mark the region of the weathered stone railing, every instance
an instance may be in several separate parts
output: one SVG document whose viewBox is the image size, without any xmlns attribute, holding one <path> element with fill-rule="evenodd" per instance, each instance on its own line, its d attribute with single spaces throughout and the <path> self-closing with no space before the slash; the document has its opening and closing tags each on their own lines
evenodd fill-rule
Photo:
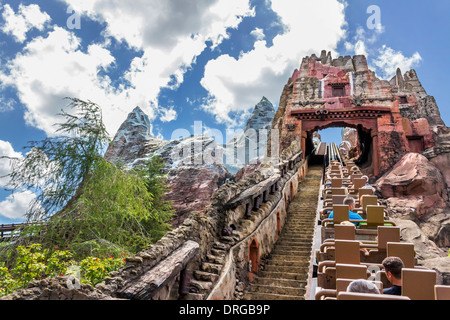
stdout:
<svg viewBox="0 0 450 320">
<path fill-rule="evenodd" d="M 124 288 L 119 291 L 120 295 L 126 296 L 128 299 L 147 300 L 151 299 L 156 294 L 159 289 L 163 287 L 184 270 L 186 266 L 198 252 L 199 244 L 193 241 L 187 241 L 186 243 L 172 253 L 165 259 L 162 261 L 149 272 L 142 277 L 139 282 L 131 282 L 129 285 L 125 284 Z"/>
<path fill-rule="evenodd" d="M 215 285 L 208 294 L 207 299 L 212 300 L 228 300 L 234 298 L 236 283 L 245 283 L 251 280 L 257 272 L 260 260 L 271 253 L 273 247 L 278 239 L 279 233 L 286 220 L 287 207 L 294 194 L 296 194 L 299 181 L 303 179 L 307 171 L 307 162 L 302 161 L 302 154 L 300 153 L 279 166 L 281 172 L 267 179 L 228 202 L 225 206 L 228 210 L 227 217 L 231 217 L 233 212 L 245 210 L 246 214 L 240 225 L 236 227 L 235 232 L 239 237 L 229 250 L 219 277 Z M 253 204 L 253 209 L 250 217 L 248 216 L 249 204 Z M 263 199 L 263 204 L 255 205 L 255 199 Z"/>
</svg>

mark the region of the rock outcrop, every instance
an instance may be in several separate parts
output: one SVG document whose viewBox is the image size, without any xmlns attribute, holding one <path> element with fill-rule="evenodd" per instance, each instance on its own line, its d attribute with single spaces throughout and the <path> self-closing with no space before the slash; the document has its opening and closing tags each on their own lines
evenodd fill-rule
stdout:
<svg viewBox="0 0 450 320">
<path fill-rule="evenodd" d="M 150 154 L 161 148 L 169 142 L 158 139 L 152 135 L 152 127 L 148 116 L 143 112 L 141 108 L 137 107 L 128 115 L 126 120 L 123 122 L 106 152 L 104 157 L 108 160 L 121 161 L 130 167 L 133 167 L 144 162 Z"/>
<path fill-rule="evenodd" d="M 165 141 L 154 137 L 151 133 L 151 125 L 148 116 L 137 106 L 122 124 L 105 154 L 105 158 L 111 161 L 119 161 L 124 163 L 130 168 L 143 164 L 149 158 L 156 155 L 161 156 L 165 163 L 165 171 L 167 175 L 167 181 L 171 190 L 166 195 L 166 199 L 172 202 L 176 213 L 172 225 L 178 226 L 194 211 L 202 212 L 209 205 L 211 196 L 225 181 L 230 175 L 226 168 L 221 164 L 222 156 L 222 148 L 216 144 L 214 139 L 205 135 L 194 135 L 170 141 Z"/>
<path fill-rule="evenodd" d="M 339 146 L 339 150 L 343 158 L 350 159 L 355 158 L 359 156 L 359 139 L 357 130 L 353 128 L 343 128 L 342 131 L 342 141 L 340 145 Z"/>
<path fill-rule="evenodd" d="M 383 198 L 422 198 L 424 202 L 430 197 L 436 196 L 444 201 L 448 200 L 446 189 L 446 184 L 443 176 L 441 172 L 435 165 L 422 155 L 417 153 L 408 153 L 387 173 L 377 181 L 376 186 Z"/>
<path fill-rule="evenodd" d="M 402 229 L 402 237 L 404 241 L 414 243 L 419 260 L 426 266 L 427 260 L 445 257 L 450 245 L 450 208 L 448 200 L 447 186 L 444 176 L 437 166 L 423 155 L 416 153 L 408 153 L 394 167 L 376 182 L 375 187 L 381 197 L 385 199 L 385 203 L 391 215 Z M 442 277 L 448 278 L 448 274 Z"/>
<path fill-rule="evenodd" d="M 274 118 L 275 112 L 273 105 L 266 97 L 263 97 L 260 102 L 256 105 L 243 130 L 231 138 L 224 146 L 224 163 L 228 170 L 234 174 L 248 164 L 255 164 L 266 155 L 267 143 L 270 132 L 271 125 Z"/>
</svg>

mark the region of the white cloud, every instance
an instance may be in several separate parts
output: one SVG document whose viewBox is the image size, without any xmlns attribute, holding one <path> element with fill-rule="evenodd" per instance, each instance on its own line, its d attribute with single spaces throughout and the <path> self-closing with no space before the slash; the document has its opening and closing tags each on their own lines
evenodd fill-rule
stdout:
<svg viewBox="0 0 450 320">
<path fill-rule="evenodd" d="M 174 106 L 170 108 L 161 110 L 162 115 L 159 119 L 163 122 L 170 122 L 176 120 L 178 115 L 176 110 L 174 110 Z"/>
<path fill-rule="evenodd" d="M 34 28 L 43 31 L 45 24 L 51 20 L 49 15 L 46 13 L 41 11 L 39 5 L 33 4 L 26 6 L 20 3 L 17 14 L 14 11 L 8 4 L 6 4 L 2 15 L 5 22 L 0 29 L 5 33 L 13 36 L 17 42 L 24 42 L 26 39 L 26 33 L 30 30 Z"/>
<path fill-rule="evenodd" d="M 11 160 L 6 158 L 4 159 L 0 159 L 0 187 L 6 187 L 9 181 L 9 177 L 6 176 L 11 173 Z M 24 157 L 21 153 L 15 151 L 12 146 L 9 142 L 0 140 L 0 157 L 5 157 L 21 159 Z"/>
<path fill-rule="evenodd" d="M 403 73 L 413 68 L 419 64 L 422 60 L 421 56 L 417 51 L 410 57 L 404 56 L 402 52 L 398 51 L 384 45 L 379 51 L 379 56 L 372 63 L 380 70 L 382 79 L 389 80 L 395 76 L 397 68 L 401 69 Z"/>
<path fill-rule="evenodd" d="M 0 73 L 0 80 L 3 84 L 16 87 L 20 101 L 27 107 L 25 117 L 27 124 L 31 125 L 43 130 L 51 136 L 55 131 L 54 123 L 61 121 L 56 116 L 68 103 L 62 99 L 66 97 L 74 97 L 95 102 L 102 106 L 105 106 L 104 117 L 109 129 L 117 127 L 127 114 L 127 110 L 121 110 L 120 107 L 128 107 L 123 104 L 130 101 L 121 90 L 115 91 L 111 88 L 109 77 L 99 77 L 99 71 L 111 65 L 115 60 L 108 50 L 96 44 L 90 45 L 85 52 L 80 50 L 80 39 L 66 29 L 56 27 L 45 37 L 38 37 L 28 42 L 23 51 L 10 61 L 7 69 Z M 117 115 L 122 119 L 114 119 Z"/>
<path fill-rule="evenodd" d="M 30 191 L 22 191 L 14 193 L 8 196 L 4 201 L 0 202 L 0 215 L 12 219 L 23 219 L 26 212 L 31 201 L 35 199 L 35 194 Z M 7 176 L 11 171 L 11 161 L 8 159 L 0 159 L 0 187 L 7 187 L 9 181 L 9 177 Z M 7 157 L 19 159 L 23 159 L 23 155 L 20 153 L 15 151 L 12 146 L 9 142 L 0 140 L 0 157 L 4 156 Z"/>
<path fill-rule="evenodd" d="M 404 72 L 409 70 L 421 62 L 422 58 L 418 52 L 414 53 L 411 57 L 404 56 L 402 52 L 393 49 L 385 45 L 378 49 L 374 44 L 385 31 L 385 27 L 380 24 L 371 32 L 360 26 L 356 30 L 355 36 L 352 38 L 353 42 L 347 41 L 344 44 L 347 51 L 352 52 L 356 55 L 365 55 L 369 62 L 369 68 L 377 71 L 377 75 L 383 79 L 390 80 L 396 73 L 397 68 L 399 68 Z"/>
<path fill-rule="evenodd" d="M 237 27 L 244 16 L 254 15 L 254 11 L 250 9 L 248 0 L 168 0 L 164 1 L 154 0 L 124 0 L 120 1 L 102 0 L 61 0 L 71 6 L 74 10 L 88 15 L 93 19 L 107 22 L 107 34 L 117 39 L 126 41 L 129 45 L 139 48 L 162 48 L 169 49 L 174 47 L 181 41 L 194 35 L 199 35 L 206 39 L 211 40 L 215 44 L 220 43 L 222 39 L 227 37 L 227 29 Z"/>
<path fill-rule="evenodd" d="M 25 191 L 23 192 L 16 193 L 7 197 L 4 201 L 0 202 L 0 215 L 12 219 L 25 219 L 25 215 L 31 201 L 35 200 L 35 194 L 29 191 Z"/>
<path fill-rule="evenodd" d="M 356 55 L 364 55 L 367 59 L 370 54 L 369 50 L 369 46 L 374 44 L 378 39 L 379 35 L 383 33 L 385 29 L 383 25 L 379 25 L 379 27 L 374 29 L 369 38 L 367 34 L 367 30 L 360 26 L 356 29 L 356 33 L 353 39 L 353 42 L 346 41 L 344 45 L 347 51 L 352 52 Z"/>
<path fill-rule="evenodd" d="M 12 111 L 16 102 L 13 99 L 5 97 L 6 96 L 0 96 L 0 113 L 5 112 Z"/>
<path fill-rule="evenodd" d="M 295 68 L 298 68 L 303 57 L 313 53 L 320 53 L 322 49 L 334 52 L 338 42 L 345 36 L 344 26 L 345 26 L 344 4 L 336 0 L 322 0 L 320 7 L 315 0 L 295 1 L 272 0 L 272 9 L 277 13 L 285 27 L 285 32 L 273 38 L 273 46 L 267 47 L 266 42 L 261 40 L 255 42 L 254 49 L 241 55 L 236 59 L 228 55 L 222 55 L 216 59 L 208 62 L 201 84 L 210 94 L 210 100 L 204 105 L 204 109 L 215 115 L 218 121 L 227 123 L 232 126 L 238 125 L 229 115 L 233 113 L 240 113 L 252 107 L 265 95 L 274 105 L 278 103 L 283 87 Z M 311 26 L 317 25 L 318 21 L 326 21 L 326 27 L 315 28 L 311 33 Z M 299 18 L 300 12 L 308 12 L 303 15 Z"/>
<path fill-rule="evenodd" d="M 210 41 L 215 47 L 229 36 L 227 32 L 228 28 L 236 28 L 245 16 L 253 16 L 254 12 L 249 6 L 249 0 L 201 0 L 193 2 L 189 0 L 132 0 L 117 1 L 105 0 L 59 0 L 65 3 L 78 13 L 82 13 L 105 24 L 106 28 L 103 34 L 108 38 L 101 44 L 91 44 L 87 49 L 81 47 L 81 40 L 69 30 L 54 26 L 46 37 L 37 37 L 29 42 L 21 52 L 0 71 L 0 81 L 5 85 L 16 87 L 20 101 L 27 109 L 25 118 L 28 124 L 41 129 L 50 135 L 54 132 L 55 115 L 65 106 L 64 97 L 74 97 L 95 102 L 102 106 L 104 113 L 104 119 L 108 132 L 113 136 L 132 108 L 138 105 L 147 113 L 152 121 L 160 113 L 166 122 L 174 117 L 173 111 L 161 112 L 164 107 L 158 105 L 158 95 L 162 87 L 177 87 L 183 80 L 184 74 Z M 142 53 L 131 61 L 130 67 L 121 77 L 128 84 L 114 87 L 109 76 L 99 76 L 99 71 L 113 67 L 115 62 L 113 48 L 109 48 L 108 37 L 113 37 L 136 49 Z"/>
<path fill-rule="evenodd" d="M 255 28 L 250 34 L 255 37 L 256 40 L 263 40 L 265 39 L 265 35 L 263 29 L 257 28 Z"/>
</svg>

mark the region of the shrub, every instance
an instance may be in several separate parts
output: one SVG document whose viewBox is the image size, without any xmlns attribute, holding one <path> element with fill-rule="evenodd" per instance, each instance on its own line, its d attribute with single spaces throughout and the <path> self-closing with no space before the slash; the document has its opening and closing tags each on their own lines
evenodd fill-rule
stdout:
<svg viewBox="0 0 450 320">
<path fill-rule="evenodd" d="M 7 295 L 21 288 L 25 288 L 32 281 L 41 279 L 73 274 L 80 278 L 80 282 L 94 286 L 102 281 L 111 272 L 119 269 L 124 263 L 125 252 L 118 257 L 110 255 L 106 255 L 102 257 L 88 257 L 78 262 L 72 259 L 73 253 L 68 250 L 60 250 L 56 246 L 54 251 L 50 253 L 49 249 L 43 249 L 40 244 L 31 244 L 25 247 L 21 246 L 17 247 L 17 253 L 16 264 L 10 269 L 4 266 L 0 267 L 0 296 Z M 80 272 L 73 272 L 77 270 Z"/>
</svg>

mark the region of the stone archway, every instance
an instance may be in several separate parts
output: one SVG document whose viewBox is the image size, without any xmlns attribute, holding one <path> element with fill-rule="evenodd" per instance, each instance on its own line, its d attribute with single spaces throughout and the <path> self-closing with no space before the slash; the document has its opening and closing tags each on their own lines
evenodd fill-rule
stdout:
<svg viewBox="0 0 450 320">
<path fill-rule="evenodd" d="M 356 130 L 358 134 L 359 150 L 359 158 L 354 162 L 358 165 L 367 170 L 367 174 L 376 174 L 379 169 L 377 166 L 378 152 L 379 152 L 376 138 L 374 144 L 374 139 L 376 131 L 376 122 L 368 125 L 350 121 L 324 121 L 326 122 L 304 123 L 305 130 L 302 134 L 302 137 L 305 142 L 303 145 L 303 150 L 306 156 L 311 153 L 313 149 L 312 142 L 313 133 L 330 128 L 352 128 Z"/>
<path fill-rule="evenodd" d="M 284 88 L 280 100 L 280 104 L 271 128 L 279 131 L 278 140 L 279 154 L 283 156 L 290 154 L 292 150 L 307 151 L 308 132 L 329 126 L 345 125 L 353 128 L 362 127 L 371 142 L 372 175 L 377 178 L 384 174 L 408 152 L 426 150 L 436 145 L 428 122 L 413 115 L 420 107 L 419 101 L 426 92 L 421 87 L 415 73 L 409 73 L 406 79 L 398 72 L 394 80 L 388 81 L 377 78 L 375 73 L 369 69 L 366 58 L 362 56 L 332 58 L 324 54 L 320 58 L 315 55 L 303 58 L 299 69 L 295 69 Z M 268 147 L 268 155 L 272 154 Z M 304 158 L 308 156 L 304 151 Z"/>
<path fill-rule="evenodd" d="M 300 110 L 292 111 L 291 114 L 298 122 L 299 131 L 301 139 L 301 147 L 305 158 L 308 154 L 308 142 L 313 133 L 317 131 L 333 127 L 347 127 L 357 129 L 359 134 L 367 144 L 363 151 L 363 162 L 370 161 L 372 167 L 371 172 L 375 177 L 380 173 L 379 158 L 380 152 L 378 138 L 378 119 L 391 112 L 386 108 L 376 108 L 371 110 L 367 109 L 336 110 L 318 114 L 317 110 Z M 370 159 L 367 157 L 371 155 Z"/>
<path fill-rule="evenodd" d="M 281 233 L 281 217 L 280 212 L 277 212 L 276 216 L 277 226 L 276 233 L 277 231 L 277 236 L 278 238 Z"/>
<path fill-rule="evenodd" d="M 258 273 L 259 263 L 259 244 L 256 238 L 255 238 L 250 241 L 248 249 L 248 255 L 249 275 L 249 281 L 252 282 L 254 278 L 254 276 Z"/>
<path fill-rule="evenodd" d="M 291 199 L 291 202 L 294 197 L 294 191 L 295 193 L 294 188 L 294 186 L 292 180 L 290 183 L 290 201 Z"/>
</svg>

